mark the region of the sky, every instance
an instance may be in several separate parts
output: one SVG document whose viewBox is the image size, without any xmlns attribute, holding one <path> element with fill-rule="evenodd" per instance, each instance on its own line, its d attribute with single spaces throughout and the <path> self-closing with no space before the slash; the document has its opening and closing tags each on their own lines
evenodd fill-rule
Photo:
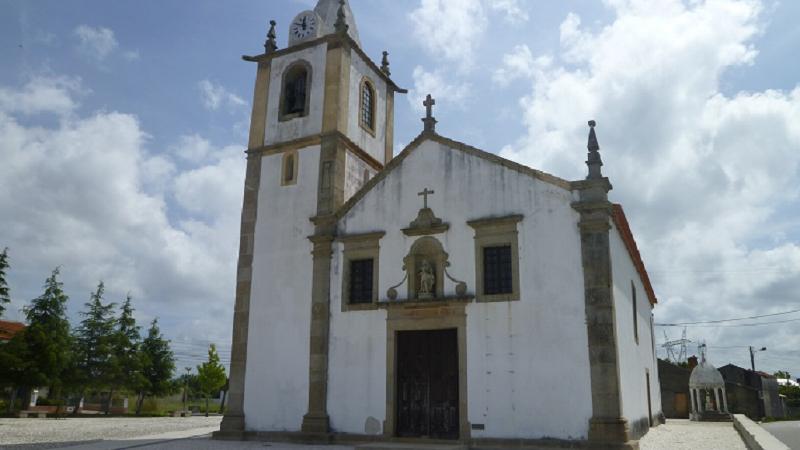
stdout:
<svg viewBox="0 0 800 450">
<path fill-rule="evenodd" d="M 656 323 L 680 323 L 756 316 L 800 309 L 800 68 L 798 57 L 800 2 L 767 0 L 350 0 L 364 50 L 377 62 L 383 50 L 389 50 L 393 79 L 410 93 L 396 100 L 396 152 L 421 132 L 422 98 L 430 92 L 435 98 L 438 133 L 572 181 L 585 177 L 587 121 L 595 118 L 605 173 L 614 185 L 611 200 L 623 204 L 659 300 L 654 312 Z M 217 343 L 224 363 L 229 361 L 236 264 L 249 115 L 256 67 L 240 56 L 261 54 L 269 19 L 277 20 L 279 47 L 286 47 L 288 23 L 297 13 L 314 7 L 314 0 L 157 0 L 117 1 L 85 0 L 0 0 L 0 248 L 8 246 L 11 266 L 8 276 L 13 302 L 6 318 L 22 320 L 22 307 L 41 293 L 44 279 L 59 266 L 73 324 L 100 279 L 106 283 L 106 301 L 120 302 L 132 294 L 138 322 L 144 326 L 157 317 L 177 356 L 179 370 L 202 362 L 208 343 Z M 712 364 L 750 366 L 748 346 L 768 349 L 755 355 L 758 370 L 787 370 L 800 377 L 800 313 L 686 328 L 690 354 L 704 341 Z M 680 337 L 682 327 L 657 327 L 657 343 Z"/>
</svg>

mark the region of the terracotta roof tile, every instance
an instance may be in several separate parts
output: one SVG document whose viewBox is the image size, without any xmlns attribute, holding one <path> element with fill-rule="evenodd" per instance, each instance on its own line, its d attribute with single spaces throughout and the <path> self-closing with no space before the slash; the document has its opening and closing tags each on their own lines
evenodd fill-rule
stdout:
<svg viewBox="0 0 800 450">
<path fill-rule="evenodd" d="M 13 336 L 26 327 L 25 324 L 17 322 L 5 321 L 0 320 L 0 341 L 5 341 L 10 340 Z"/>
<path fill-rule="evenodd" d="M 636 269 L 640 276 L 641 281 L 644 287 L 651 305 L 657 304 L 657 299 L 636 243 L 623 209 L 620 204 L 614 204 L 612 216 L 616 227 L 619 231 L 623 241 Z"/>
</svg>

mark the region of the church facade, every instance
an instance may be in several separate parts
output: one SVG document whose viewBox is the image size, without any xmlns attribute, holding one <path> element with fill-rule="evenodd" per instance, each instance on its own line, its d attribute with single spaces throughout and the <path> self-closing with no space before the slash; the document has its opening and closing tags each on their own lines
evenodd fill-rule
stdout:
<svg viewBox="0 0 800 450">
<path fill-rule="evenodd" d="M 257 438 L 315 442 L 451 441 L 474 447 L 530 446 L 535 447 L 637 448 L 637 440 L 662 419 L 652 320 L 655 296 L 621 206 L 609 202 L 610 181 L 603 176 L 594 122 L 589 123 L 587 179 L 570 182 L 438 135 L 432 111 L 435 102 L 429 95 L 423 132 L 396 156 L 393 147 L 394 95 L 407 92 L 392 81 L 386 52 L 379 66 L 362 51 L 351 7 L 343 0 L 320 0 L 315 10 L 301 12 L 289 26 L 289 46 L 278 50 L 273 21 L 263 55 L 243 58 L 257 65 L 241 228 L 228 408 L 217 438 Z"/>
</svg>

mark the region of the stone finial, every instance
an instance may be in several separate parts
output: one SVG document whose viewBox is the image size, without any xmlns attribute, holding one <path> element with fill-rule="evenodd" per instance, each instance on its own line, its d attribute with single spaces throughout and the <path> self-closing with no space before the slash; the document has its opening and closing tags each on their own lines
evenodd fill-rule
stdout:
<svg viewBox="0 0 800 450">
<path fill-rule="evenodd" d="M 388 51 L 383 51 L 382 54 L 382 64 L 380 69 L 385 75 L 390 76 L 391 74 L 389 66 L 390 64 L 388 59 L 388 55 L 389 55 Z"/>
<path fill-rule="evenodd" d="M 424 126 L 424 132 L 429 133 L 435 133 L 435 127 L 437 120 L 433 116 L 433 107 L 436 103 L 435 99 L 432 98 L 431 94 L 428 94 L 423 104 L 426 108 L 426 117 L 422 119 Z"/>
<path fill-rule="evenodd" d="M 599 150 L 600 148 L 597 139 L 595 131 L 596 122 L 593 119 L 588 122 L 590 129 L 588 140 L 587 148 L 589 152 L 587 161 L 586 161 L 589 171 L 587 179 L 602 179 L 603 177 L 601 172 L 601 168 L 603 164 Z"/>
<path fill-rule="evenodd" d="M 346 22 L 345 7 L 345 0 L 339 0 L 339 7 L 337 13 L 337 18 L 335 23 L 334 28 L 337 33 L 343 34 L 347 34 L 349 26 Z"/>
<path fill-rule="evenodd" d="M 276 23 L 275 19 L 270 21 L 270 26 L 269 30 L 267 34 L 267 39 L 264 45 L 265 49 L 265 53 L 269 53 L 273 52 L 277 50 L 276 35 L 275 26 L 276 28 Z"/>
</svg>

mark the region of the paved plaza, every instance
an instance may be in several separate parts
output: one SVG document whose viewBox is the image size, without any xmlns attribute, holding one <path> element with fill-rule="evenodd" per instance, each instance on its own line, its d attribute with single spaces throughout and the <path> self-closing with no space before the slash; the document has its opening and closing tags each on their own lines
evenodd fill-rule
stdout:
<svg viewBox="0 0 800 450">
<path fill-rule="evenodd" d="M 210 433 L 219 428 L 220 417 L 193 417 L 189 418 L 89 418 L 67 419 L 0 419 L 0 449 L 17 450 L 67 448 L 71 450 L 143 449 L 193 450 L 214 449 L 250 449 L 291 450 L 307 449 L 314 450 L 348 450 L 352 448 L 347 446 L 311 446 L 258 442 L 243 442 L 211 441 Z M 731 423 L 699 423 L 686 420 L 669 420 L 666 424 L 652 429 L 640 442 L 641 450 L 747 450 Z M 786 427 L 797 427 L 798 423 L 787 423 Z"/>
<path fill-rule="evenodd" d="M 669 419 L 666 424 L 651 429 L 640 442 L 640 450 L 747 450 L 746 446 L 731 422 L 694 422 L 684 419 Z"/>
</svg>

